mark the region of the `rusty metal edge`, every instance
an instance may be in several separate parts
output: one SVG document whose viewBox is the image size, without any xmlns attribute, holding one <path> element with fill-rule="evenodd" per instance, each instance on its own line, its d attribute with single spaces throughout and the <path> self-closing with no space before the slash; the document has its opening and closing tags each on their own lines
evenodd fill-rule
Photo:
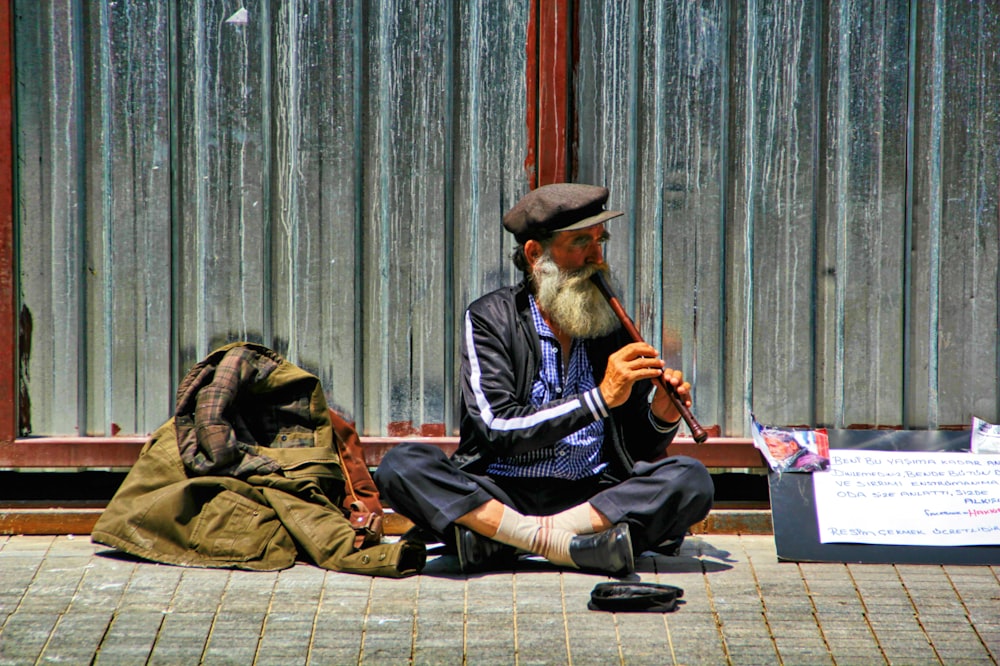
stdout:
<svg viewBox="0 0 1000 666">
<path fill-rule="evenodd" d="M 88 470 L 128 469 L 134 464 L 146 438 L 123 437 L 37 437 L 21 438 L 9 443 L 0 443 L 0 469 L 28 471 L 34 469 L 77 471 Z M 685 455 L 700 459 L 708 468 L 744 468 L 765 471 L 765 463 L 749 438 L 716 438 L 699 445 L 689 438 L 680 437 L 670 446 L 670 455 Z M 389 449 L 403 441 L 423 442 L 440 448 L 450 455 L 457 447 L 458 437 L 419 437 L 415 438 L 361 437 L 366 463 L 371 467 L 376 467 Z"/>
</svg>

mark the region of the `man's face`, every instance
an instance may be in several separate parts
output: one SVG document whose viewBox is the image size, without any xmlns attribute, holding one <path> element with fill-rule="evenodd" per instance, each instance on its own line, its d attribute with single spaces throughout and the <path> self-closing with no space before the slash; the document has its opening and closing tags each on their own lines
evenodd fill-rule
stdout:
<svg viewBox="0 0 1000 666">
<path fill-rule="evenodd" d="M 564 271 L 571 272 L 589 265 L 600 265 L 604 263 L 603 245 L 610 238 L 604 224 L 599 224 L 579 230 L 556 232 L 549 249 L 549 253 L 556 265 Z"/>
<path fill-rule="evenodd" d="M 604 263 L 602 246 L 608 235 L 602 224 L 587 229 L 558 233 L 547 250 L 525 247 L 532 267 L 532 273 L 538 305 L 566 334 L 576 338 L 592 338 L 606 335 L 620 325 L 617 317 L 590 278 L 591 274 L 599 270 L 609 273 L 608 268 Z"/>
<path fill-rule="evenodd" d="M 765 435 L 765 442 L 774 457 L 779 460 L 783 460 L 789 457 L 801 448 L 794 440 L 790 438 L 772 434 Z"/>
</svg>

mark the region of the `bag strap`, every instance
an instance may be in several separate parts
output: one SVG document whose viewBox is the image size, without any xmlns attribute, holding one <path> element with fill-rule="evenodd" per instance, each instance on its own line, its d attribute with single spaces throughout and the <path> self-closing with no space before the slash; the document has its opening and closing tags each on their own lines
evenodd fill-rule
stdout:
<svg viewBox="0 0 1000 666">
<path fill-rule="evenodd" d="M 384 514 L 379 493 L 366 464 L 359 436 L 353 426 L 330 407 L 329 410 L 342 470 L 345 478 L 345 497 L 343 501 L 343 509 L 348 513 L 350 521 L 356 532 L 355 545 L 358 548 L 379 543 L 384 535 L 382 520 Z"/>
</svg>

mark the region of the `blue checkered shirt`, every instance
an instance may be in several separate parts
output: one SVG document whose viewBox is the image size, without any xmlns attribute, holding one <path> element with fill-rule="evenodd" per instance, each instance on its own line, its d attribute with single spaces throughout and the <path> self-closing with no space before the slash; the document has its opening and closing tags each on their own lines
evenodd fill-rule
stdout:
<svg viewBox="0 0 1000 666">
<path fill-rule="evenodd" d="M 604 438 L 604 420 L 597 420 L 551 446 L 513 457 L 500 457 L 488 466 L 487 473 L 499 476 L 538 478 L 556 478 L 574 480 L 593 476 L 604 470 L 606 463 L 602 462 L 602 446 Z M 557 339 L 543 318 L 533 298 L 530 303 L 533 321 L 541 343 L 542 360 L 539 374 L 532 386 L 531 401 L 533 406 L 540 406 L 550 401 L 567 396 L 581 394 L 596 387 L 591 365 L 583 341 L 573 340 L 566 375 L 562 377 L 561 349 Z"/>
</svg>

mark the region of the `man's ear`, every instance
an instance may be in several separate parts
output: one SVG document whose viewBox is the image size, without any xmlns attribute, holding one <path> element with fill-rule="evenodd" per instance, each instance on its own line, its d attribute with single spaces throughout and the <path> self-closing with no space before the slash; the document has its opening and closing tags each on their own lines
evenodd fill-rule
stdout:
<svg viewBox="0 0 1000 666">
<path fill-rule="evenodd" d="M 532 239 L 524 242 L 524 254 L 529 266 L 533 267 L 535 263 L 543 253 L 543 248 L 541 243 L 536 240 Z"/>
</svg>

